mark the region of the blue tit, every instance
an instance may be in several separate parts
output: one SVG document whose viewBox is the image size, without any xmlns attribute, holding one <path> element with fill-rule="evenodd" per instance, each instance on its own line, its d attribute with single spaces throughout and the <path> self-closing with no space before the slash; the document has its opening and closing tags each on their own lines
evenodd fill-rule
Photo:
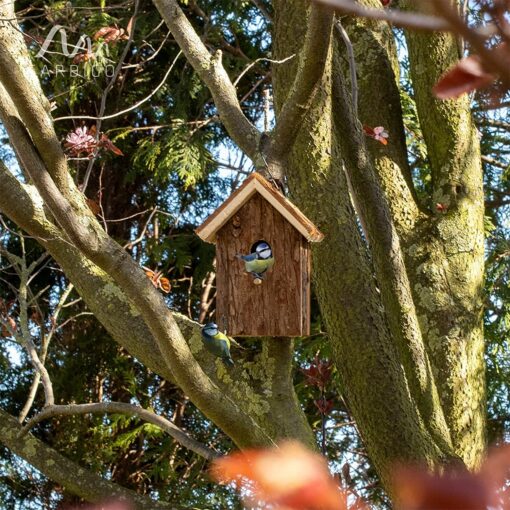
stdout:
<svg viewBox="0 0 510 510">
<path fill-rule="evenodd" d="M 227 367 L 233 367 L 234 362 L 230 354 L 230 339 L 224 334 L 219 331 L 218 326 L 214 323 L 208 323 L 203 327 L 201 332 L 204 345 L 209 352 L 222 360 Z"/>
<path fill-rule="evenodd" d="M 261 283 L 265 272 L 272 267 L 274 263 L 274 259 L 271 248 L 268 243 L 262 241 L 256 244 L 254 252 L 248 255 L 244 255 L 238 254 L 237 257 L 245 262 L 245 268 L 247 272 L 252 274 L 255 279 L 255 283 Z"/>
</svg>

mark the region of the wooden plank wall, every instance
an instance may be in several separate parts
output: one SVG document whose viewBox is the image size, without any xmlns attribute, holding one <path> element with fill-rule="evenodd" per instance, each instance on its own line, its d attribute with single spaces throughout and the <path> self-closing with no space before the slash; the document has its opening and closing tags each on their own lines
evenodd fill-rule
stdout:
<svg viewBox="0 0 510 510">
<path fill-rule="evenodd" d="M 218 233 L 216 242 L 217 270 L 216 320 L 220 328 L 233 336 L 301 336 L 307 334 L 309 330 L 310 288 L 310 263 L 308 243 L 294 227 L 259 194 L 255 194 L 229 221 Z M 254 285 L 252 276 L 245 272 L 244 263 L 235 257 L 237 253 L 247 254 L 254 243 L 260 240 L 265 240 L 271 245 L 275 259 L 275 265 L 267 274 L 261 285 Z"/>
</svg>

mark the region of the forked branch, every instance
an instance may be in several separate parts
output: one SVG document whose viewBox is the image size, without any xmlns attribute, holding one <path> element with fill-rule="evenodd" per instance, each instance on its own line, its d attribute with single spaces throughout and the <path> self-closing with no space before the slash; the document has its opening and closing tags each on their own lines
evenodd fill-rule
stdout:
<svg viewBox="0 0 510 510">
<path fill-rule="evenodd" d="M 405 372 L 424 421 L 430 433 L 442 451 L 449 455 L 453 456 L 450 434 L 439 399 L 435 381 L 422 336 L 419 324 L 398 234 L 396 230 L 386 198 L 378 180 L 365 145 L 365 140 L 361 124 L 355 117 L 342 76 L 339 72 L 333 79 L 333 119 L 339 135 L 346 164 L 346 170 L 357 205 L 357 208 L 371 242 L 371 249 L 375 273 L 392 335 L 399 347 Z"/>
<path fill-rule="evenodd" d="M 270 141 L 269 155 L 271 159 L 280 160 L 288 154 L 296 139 L 304 118 L 308 112 L 315 93 L 319 85 L 323 75 L 330 47 L 332 27 L 334 15 L 332 9 L 316 4 L 312 4 L 305 40 L 302 50 L 297 73 L 292 87 L 278 116 L 276 126 Z"/>
<path fill-rule="evenodd" d="M 259 131 L 244 114 L 238 100 L 236 90 L 222 64 L 221 51 L 211 55 L 182 10 L 176 0 L 154 0 L 154 3 L 186 57 L 197 73 L 210 90 L 222 121 L 228 133 L 237 144 L 252 160 L 257 161 L 259 154 L 259 143 L 261 135 Z"/>
</svg>

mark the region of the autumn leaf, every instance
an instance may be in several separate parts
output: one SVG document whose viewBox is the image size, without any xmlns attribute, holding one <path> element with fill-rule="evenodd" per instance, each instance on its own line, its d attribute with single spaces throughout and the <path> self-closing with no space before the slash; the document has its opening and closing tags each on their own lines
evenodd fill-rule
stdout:
<svg viewBox="0 0 510 510">
<path fill-rule="evenodd" d="M 73 62 L 74 64 L 78 64 L 86 62 L 94 58 L 94 54 L 90 52 L 86 51 L 86 52 L 79 53 L 73 58 Z"/>
<path fill-rule="evenodd" d="M 280 509 L 299 510 L 346 510 L 345 496 L 341 491 L 329 471 L 326 460 L 319 455 L 311 452 L 298 443 L 294 442 L 285 442 L 278 448 L 263 450 L 252 450 L 235 453 L 215 461 L 212 470 L 213 477 L 218 481 L 224 483 L 235 482 L 238 488 L 250 490 L 256 499 Z"/>
<path fill-rule="evenodd" d="M 323 397 L 314 401 L 314 403 L 317 408 L 321 414 L 326 416 L 330 414 L 334 407 L 334 402 Z"/>
<path fill-rule="evenodd" d="M 447 71 L 433 88 L 434 94 L 440 99 L 452 99 L 473 91 L 479 89 L 487 88 L 497 79 L 497 75 L 489 71 L 484 64 L 483 59 L 478 55 L 471 55 L 460 60 L 454 67 Z M 488 51 L 490 51 L 503 65 L 510 65 L 510 52 L 509 47 L 505 42 Z"/>
<path fill-rule="evenodd" d="M 306 383 L 311 386 L 316 386 L 322 389 L 326 387 L 330 380 L 333 369 L 333 365 L 331 361 L 323 360 L 319 360 L 317 355 L 313 361 L 308 368 L 301 369 L 301 371 L 305 377 Z"/>
<path fill-rule="evenodd" d="M 502 489 L 507 485 L 510 465 L 510 447 L 506 445 L 493 451 L 488 458 L 478 473 L 471 473 L 464 469 L 453 469 L 442 475 L 431 474 L 424 470 L 414 467 L 400 467 L 395 470 L 393 482 L 397 501 L 397 510 L 484 510 L 488 508 L 510 509 L 508 497 Z"/>
<path fill-rule="evenodd" d="M 100 206 L 95 200 L 88 198 L 84 199 L 86 200 L 87 205 L 93 214 L 96 215 L 100 214 L 101 210 Z"/>
<path fill-rule="evenodd" d="M 453 99 L 477 89 L 488 87 L 494 81 L 496 77 L 492 74 L 486 71 L 479 55 L 472 55 L 461 60 L 440 79 L 433 89 L 434 94 L 440 99 Z"/>
<path fill-rule="evenodd" d="M 2 336 L 7 337 L 12 336 L 12 335 L 17 329 L 17 325 L 15 321 L 12 317 L 7 317 L 4 324 L 2 324 L 1 332 Z"/>
</svg>

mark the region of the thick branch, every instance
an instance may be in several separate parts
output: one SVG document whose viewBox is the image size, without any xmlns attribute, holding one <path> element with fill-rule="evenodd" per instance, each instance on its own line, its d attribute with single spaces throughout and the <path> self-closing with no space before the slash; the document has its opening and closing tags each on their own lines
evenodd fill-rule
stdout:
<svg viewBox="0 0 510 510">
<path fill-rule="evenodd" d="M 161 296 L 145 276 L 142 270 L 121 246 L 105 234 L 101 227 L 88 211 L 79 216 L 59 191 L 33 147 L 27 135 L 23 136 L 22 128 L 18 126 L 18 135 L 11 138 L 24 167 L 29 173 L 39 192 L 55 218 L 74 244 L 93 262 L 108 273 L 140 311 L 154 338 L 166 364 L 170 369 L 178 385 L 189 395 L 191 399 L 204 413 L 227 433 L 246 440 L 256 438 L 262 444 L 267 444 L 271 440 L 250 416 L 244 413 L 232 399 L 228 398 L 204 372 L 193 356 L 170 312 Z"/>
<path fill-rule="evenodd" d="M 0 82 L 12 99 L 18 110 L 23 122 L 27 128 L 49 172 L 60 190 L 66 195 L 68 194 L 69 178 L 65 156 L 58 138 L 55 132 L 50 114 L 50 105 L 41 88 L 30 58 L 21 30 L 15 20 L 0 24 Z M 0 0 L 0 17 L 14 17 L 14 3 L 9 0 Z"/>
<path fill-rule="evenodd" d="M 374 140 L 368 141 L 367 146 L 373 167 L 377 174 L 389 203 L 393 221 L 399 234 L 405 237 L 413 230 L 420 215 L 410 167 L 408 163 L 406 142 L 399 88 L 399 72 L 397 51 L 392 30 L 386 23 L 369 21 L 361 18 L 345 19 L 343 23 L 346 31 L 350 37 L 355 55 L 359 56 L 356 62 L 357 80 L 359 91 L 358 114 L 361 123 L 372 127 L 384 126 L 390 136 L 388 145 L 384 146 Z M 346 69 L 345 59 L 348 55 L 344 48 L 350 46 L 336 33 L 337 46 L 335 56 L 339 55 L 345 58 L 335 58 L 335 65 L 339 72 Z M 378 4 L 380 0 L 364 0 L 365 3 Z"/>
<path fill-rule="evenodd" d="M 223 370 L 203 349 L 197 324 L 185 321 L 177 314 L 171 314 L 159 295 L 151 295 L 149 306 L 153 313 L 152 325 L 158 321 L 158 335 L 163 335 L 166 352 L 162 355 L 163 349 L 160 342 L 155 342 L 155 329 L 149 331 L 130 302 L 125 299 L 122 292 L 110 279 L 114 271 L 104 272 L 87 260 L 69 243 L 61 239 L 45 241 L 48 231 L 41 231 L 40 223 L 29 220 L 34 215 L 40 217 L 42 213 L 33 211 L 33 205 L 20 189 L 21 185 L 7 170 L 0 165 L 0 206 L 12 219 L 25 227 L 30 226 L 33 232 L 41 236 L 46 247 L 63 264 L 63 268 L 84 296 L 94 312 L 117 340 L 148 366 L 183 388 L 199 408 L 241 446 L 250 446 L 273 443 L 271 439 L 252 417 L 263 422 L 267 419 L 262 402 L 265 397 L 254 394 L 254 390 L 235 373 L 242 371 L 242 365 L 234 367 L 232 377 L 222 374 Z M 135 284 L 138 301 L 143 299 L 152 288 L 141 290 L 148 281 L 139 268 L 119 246 L 115 256 L 116 271 Z M 189 343 L 208 375 L 204 374 L 191 353 L 172 317 L 178 318 L 190 339 Z M 296 436 L 307 436 L 309 429 L 302 424 L 302 430 L 296 426 Z M 295 408 L 296 415 L 286 416 L 289 423 L 300 416 L 300 409 Z M 260 363 L 270 370 L 268 362 L 261 359 Z M 116 316 L 123 313 L 126 321 Z M 251 394 L 249 402 L 243 399 Z M 23 215 L 26 210 L 28 218 Z M 266 377 L 272 376 L 270 371 Z M 260 401 L 261 405 L 253 405 Z M 168 363 L 170 357 L 173 363 Z"/>
<path fill-rule="evenodd" d="M 381 292 L 381 298 L 386 311 L 390 330 L 400 349 L 406 374 L 424 420 L 428 426 L 431 434 L 443 451 L 451 454 L 451 441 L 444 417 L 427 353 L 423 341 L 398 235 L 393 222 L 387 200 L 378 182 L 367 151 L 361 125 L 354 117 L 347 98 L 348 97 L 341 74 L 337 73 L 333 80 L 333 118 L 340 135 L 343 152 L 346 158 L 346 168 L 358 206 L 368 232 L 375 272 Z"/>
<path fill-rule="evenodd" d="M 277 118 L 276 127 L 270 141 L 269 155 L 270 159 L 280 160 L 290 152 L 298 134 L 304 119 L 312 103 L 314 95 L 321 81 L 324 71 L 330 46 L 333 17 L 333 13 L 331 9 L 316 4 L 312 4 L 304 45 L 301 51 L 301 56 L 294 83 Z"/>
<path fill-rule="evenodd" d="M 218 457 L 218 454 L 201 443 L 192 438 L 173 423 L 165 418 L 150 411 L 135 405 L 119 402 L 103 402 L 99 403 L 78 404 L 60 405 L 51 405 L 46 407 L 39 413 L 28 421 L 25 425 L 24 432 L 26 432 L 42 421 L 57 416 L 68 416 L 88 414 L 121 414 L 131 416 L 135 416 L 148 423 L 155 425 L 163 430 L 174 439 L 183 446 L 193 451 L 207 460 L 212 460 Z"/>
<path fill-rule="evenodd" d="M 60 265 L 68 278 L 75 284 L 78 291 L 94 314 L 117 342 L 149 369 L 176 384 L 174 374 L 164 361 L 152 334 L 136 309 L 107 273 L 88 260 L 75 247 L 65 240 L 63 233 L 46 219 L 39 194 L 33 187 L 21 184 L 0 162 L 0 209 L 17 224 L 39 240 Z M 275 352 L 267 353 L 263 350 L 255 359 L 250 355 L 246 365 L 234 349 L 236 364 L 227 375 L 222 364 L 217 362 L 203 347 L 199 324 L 178 313 L 172 313 L 173 317 L 177 323 L 200 366 L 219 387 L 226 398 L 231 398 L 246 412 L 270 433 L 274 440 L 284 437 L 300 438 L 304 443 L 312 443 L 310 428 L 297 401 L 281 406 L 282 414 L 267 413 L 268 385 L 272 386 L 271 394 L 275 396 L 292 390 L 290 368 L 292 364 L 292 356 L 278 357 Z M 258 439 L 255 435 L 246 436 L 244 426 L 239 429 L 231 428 L 228 433 L 234 441 L 249 446 L 256 446 Z M 286 372 L 289 383 L 284 390 L 272 379 Z M 242 377 L 250 372 L 251 378 Z"/>
<path fill-rule="evenodd" d="M 454 445 L 469 467 L 477 467 L 483 458 L 485 445 L 485 413 L 483 320 L 484 210 L 483 176 L 478 135 L 470 109 L 470 98 L 466 95 L 455 100 L 439 100 L 433 95 L 432 88 L 442 75 L 459 60 L 458 42 L 454 34 L 444 33 L 425 34 L 406 31 L 411 76 L 419 121 L 426 145 L 432 176 L 432 204 L 442 204 L 446 209 L 446 214 L 435 209 L 435 214 L 415 231 L 414 239 L 406 253 L 415 260 L 408 266 L 418 312 L 422 320 L 422 331 L 437 378 L 442 381 L 439 391 Z M 403 6 L 428 8 L 424 2 L 402 1 Z"/>
<path fill-rule="evenodd" d="M 242 111 L 237 97 L 236 90 L 221 62 L 221 54 L 219 50 L 212 56 L 175 0 L 154 0 L 154 3 L 191 65 L 210 90 L 222 121 L 230 136 L 245 153 L 254 161 L 259 160 L 259 150 L 260 132 L 248 119 Z"/>
<path fill-rule="evenodd" d="M 22 428 L 15 418 L 0 409 L 0 442 L 53 481 L 63 486 L 72 493 L 90 502 L 97 503 L 105 500 L 118 499 L 132 502 L 137 510 L 151 509 L 176 510 L 175 506 L 167 503 L 154 501 L 106 480 L 66 458 L 32 435 L 21 435 Z"/>
</svg>

